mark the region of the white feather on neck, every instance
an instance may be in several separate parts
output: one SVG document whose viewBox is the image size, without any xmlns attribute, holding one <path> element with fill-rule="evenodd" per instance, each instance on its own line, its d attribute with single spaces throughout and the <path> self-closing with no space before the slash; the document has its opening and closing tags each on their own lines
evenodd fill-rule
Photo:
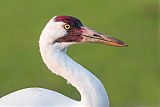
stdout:
<svg viewBox="0 0 160 107">
<path fill-rule="evenodd" d="M 69 57 L 66 53 L 66 48 L 73 43 L 56 43 L 52 44 L 55 39 L 60 37 L 64 35 L 67 32 L 64 30 L 59 30 L 59 27 L 61 27 L 63 23 L 61 22 L 56 23 L 56 29 L 54 25 L 54 24 L 55 23 L 50 21 L 46 26 L 43 31 L 41 35 L 39 43 L 40 47 L 40 52 L 44 62 L 51 71 L 56 74 L 63 77 L 64 78 L 73 86 L 80 92 L 81 98 L 81 103 L 88 106 L 89 107 L 109 107 L 109 103 L 107 94 L 104 87 L 101 82 L 100 80 L 99 80 L 91 73 L 86 69 L 79 64 L 77 63 Z M 54 29 L 54 31 L 51 30 Z"/>
</svg>

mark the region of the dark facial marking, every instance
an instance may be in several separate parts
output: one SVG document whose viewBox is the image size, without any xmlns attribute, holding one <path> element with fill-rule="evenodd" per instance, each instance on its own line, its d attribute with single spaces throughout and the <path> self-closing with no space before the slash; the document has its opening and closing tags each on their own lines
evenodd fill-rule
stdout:
<svg viewBox="0 0 160 107">
<path fill-rule="evenodd" d="M 78 28 L 72 28 L 70 31 L 69 29 L 67 35 L 63 36 L 65 37 L 58 38 L 55 42 L 82 42 L 80 41 L 84 38 L 80 35 L 82 35 L 82 30 Z"/>
<path fill-rule="evenodd" d="M 61 43 L 62 42 L 82 42 L 80 41 L 84 38 L 81 36 L 75 36 L 77 35 L 72 36 L 68 35 L 69 36 L 65 36 L 56 40 L 55 42 Z"/>
<path fill-rule="evenodd" d="M 71 25 L 72 28 L 80 28 L 82 25 L 83 27 L 83 25 L 80 20 L 74 17 L 70 16 L 58 16 L 56 17 L 55 17 L 54 21 L 57 22 L 63 22 L 68 24 Z"/>
<path fill-rule="evenodd" d="M 82 31 L 81 26 L 83 26 L 83 25 L 80 20 L 74 17 L 70 16 L 59 16 L 55 17 L 54 21 L 57 22 L 63 22 L 70 25 L 71 27 L 71 28 L 67 30 L 67 34 L 63 37 L 57 39 L 55 42 L 79 42 L 84 38 L 80 35 L 82 35 Z"/>
</svg>

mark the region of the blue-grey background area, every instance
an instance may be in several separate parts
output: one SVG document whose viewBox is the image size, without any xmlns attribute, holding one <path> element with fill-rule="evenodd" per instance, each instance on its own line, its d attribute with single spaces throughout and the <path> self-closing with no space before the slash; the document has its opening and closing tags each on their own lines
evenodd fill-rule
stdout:
<svg viewBox="0 0 160 107">
<path fill-rule="evenodd" d="M 100 79 L 104 85 L 109 95 L 111 107 L 157 107 L 159 102 L 158 97 L 159 88 L 158 54 L 158 1 L 154 0 L 0 0 L 0 97 L 17 90 L 29 87 L 40 87 L 50 89 L 59 92 L 76 100 L 80 100 L 80 95 L 71 85 L 67 85 L 66 80 L 51 73 L 44 64 L 39 53 L 39 49 L 38 44 L 39 36 L 43 28 L 50 18 L 56 15 L 69 15 L 77 17 L 87 26 L 100 32 L 111 35 L 124 41 L 130 45 L 126 48 L 121 48 L 111 47 L 99 44 L 81 44 L 69 47 L 68 53 L 73 59 L 88 69 Z"/>
</svg>

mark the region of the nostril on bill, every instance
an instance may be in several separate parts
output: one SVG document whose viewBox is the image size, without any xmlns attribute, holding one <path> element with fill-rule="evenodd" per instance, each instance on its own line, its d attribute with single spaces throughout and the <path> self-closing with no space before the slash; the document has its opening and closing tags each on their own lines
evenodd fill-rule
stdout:
<svg viewBox="0 0 160 107">
<path fill-rule="evenodd" d="M 101 37 L 101 36 L 97 34 L 93 34 L 93 36 L 97 37 Z"/>
<path fill-rule="evenodd" d="M 97 34 L 93 34 L 93 36 L 99 36 Z"/>
</svg>

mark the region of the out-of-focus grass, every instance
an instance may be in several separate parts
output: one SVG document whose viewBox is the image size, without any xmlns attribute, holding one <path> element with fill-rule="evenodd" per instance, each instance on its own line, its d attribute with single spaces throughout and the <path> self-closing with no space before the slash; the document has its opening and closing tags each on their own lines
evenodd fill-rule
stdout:
<svg viewBox="0 0 160 107">
<path fill-rule="evenodd" d="M 159 89 L 158 78 L 158 30 L 158 1 L 154 0 L 144 0 L 146 1 L 134 0 L 94 0 L 91 1 L 83 0 L 78 1 L 74 0 L 46 0 L 42 1 L 32 0 L 0 0 L 0 51 L 0 96 L 2 96 L 17 90 L 28 87 L 41 87 L 51 89 L 57 91 L 75 99 L 80 99 L 80 96 L 76 90 L 69 85 L 67 85 L 65 80 L 52 74 L 43 63 L 39 53 L 38 44 L 39 35 L 47 21 L 54 15 L 70 15 L 78 17 L 86 25 L 90 27 L 106 34 L 109 34 L 122 40 L 129 44 L 129 48 L 117 48 L 94 44 L 87 44 L 72 46 L 68 52 L 70 56 L 95 74 L 103 83 L 109 95 L 111 107 L 132 107 L 147 106 L 154 107 L 158 106 L 158 93 Z"/>
</svg>

